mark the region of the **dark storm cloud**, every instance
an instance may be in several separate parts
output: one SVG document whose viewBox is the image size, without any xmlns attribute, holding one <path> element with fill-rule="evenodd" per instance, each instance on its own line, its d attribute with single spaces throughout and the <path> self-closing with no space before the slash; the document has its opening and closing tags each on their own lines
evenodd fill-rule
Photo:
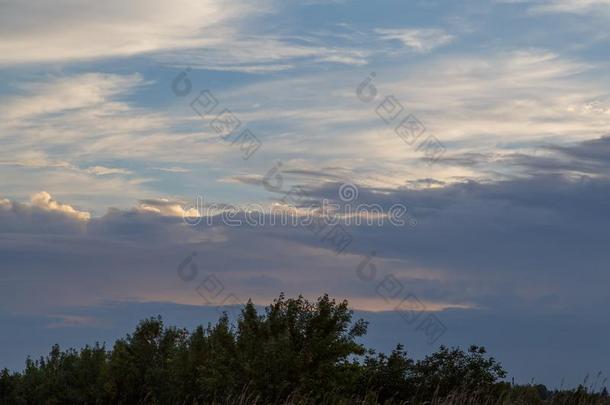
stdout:
<svg viewBox="0 0 610 405">
<path fill-rule="evenodd" d="M 558 174 L 575 173 L 597 177 L 610 175 L 610 135 L 598 138 L 586 140 L 581 142 L 564 145 L 557 145 L 547 144 L 539 145 L 533 153 L 511 153 L 499 155 L 490 153 L 464 153 L 451 155 L 444 158 L 437 163 L 450 166 L 474 167 L 491 170 L 490 166 L 493 162 L 495 170 L 499 164 L 517 171 L 520 176 L 547 174 Z"/>
</svg>

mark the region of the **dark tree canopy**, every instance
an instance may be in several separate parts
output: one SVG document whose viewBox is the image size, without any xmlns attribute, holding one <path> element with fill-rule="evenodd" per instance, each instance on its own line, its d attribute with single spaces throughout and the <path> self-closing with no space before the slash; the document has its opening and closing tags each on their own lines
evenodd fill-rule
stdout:
<svg viewBox="0 0 610 405">
<path fill-rule="evenodd" d="M 0 374 L 0 404 L 140 404 L 275 403 L 428 403 L 445 399 L 457 403 L 476 403 L 483 398 L 506 399 L 513 395 L 529 399 L 525 403 L 539 403 L 563 395 L 568 401 L 578 397 L 607 404 L 606 391 L 596 394 L 582 391 L 551 393 L 543 386 L 514 387 L 499 381 L 507 375 L 495 358 L 486 356 L 484 347 L 472 346 L 466 351 L 441 346 L 438 351 L 418 361 L 409 358 L 403 346 L 399 344 L 390 354 L 376 353 L 356 341 L 367 332 L 367 322 L 353 319 L 347 301 L 337 302 L 325 295 L 313 303 L 303 298 L 287 299 L 282 295 L 259 314 L 251 301 L 245 305 L 234 326 L 224 314 L 215 325 L 201 326 L 192 331 L 165 326 L 161 318 L 151 318 L 140 322 L 133 333 L 116 341 L 111 350 L 100 344 L 62 351 L 56 344 L 47 356 L 34 361 L 29 358 L 22 373 L 12 373 L 5 369 Z"/>
</svg>

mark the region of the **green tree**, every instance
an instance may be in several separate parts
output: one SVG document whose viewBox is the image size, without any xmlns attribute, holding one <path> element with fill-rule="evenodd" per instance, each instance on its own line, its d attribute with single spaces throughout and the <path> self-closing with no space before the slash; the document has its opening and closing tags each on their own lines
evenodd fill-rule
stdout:
<svg viewBox="0 0 610 405">
<path fill-rule="evenodd" d="M 55 344 L 48 355 L 37 360 L 27 359 L 23 372 L 0 371 L 0 404 L 156 404 L 251 403 L 317 403 L 324 404 L 349 403 L 384 404 L 444 402 L 461 403 L 584 403 L 609 404 L 607 392 L 592 393 L 582 386 L 577 389 L 551 392 L 541 385 L 514 386 L 500 380 L 507 375 L 501 365 L 480 346 L 472 346 L 466 350 L 441 346 L 439 350 L 418 361 L 409 358 L 404 347 L 399 344 L 390 354 L 376 353 L 357 342 L 367 331 L 367 322 L 355 320 L 346 300 L 338 302 L 325 295 L 313 303 L 301 297 L 287 299 L 282 294 L 260 314 L 252 302 L 246 303 L 234 325 L 224 313 L 216 323 L 198 327 L 191 331 L 165 326 L 160 317 L 142 320 L 133 333 L 116 341 L 110 350 L 99 344 L 82 348 L 62 350 Z"/>
<path fill-rule="evenodd" d="M 486 351 L 484 347 L 471 345 L 466 353 L 459 348 L 450 348 L 443 346 L 436 352 L 417 362 L 414 367 L 414 381 L 418 391 L 424 397 L 430 397 L 435 394 L 442 397 L 452 391 L 476 392 L 490 388 L 497 381 L 506 376 L 506 372 L 498 362 L 492 357 L 485 357 Z"/>
</svg>

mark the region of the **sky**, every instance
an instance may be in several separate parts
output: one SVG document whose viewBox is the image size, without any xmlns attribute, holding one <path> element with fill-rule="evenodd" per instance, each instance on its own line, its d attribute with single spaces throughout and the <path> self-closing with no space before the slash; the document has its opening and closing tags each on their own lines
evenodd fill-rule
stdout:
<svg viewBox="0 0 610 405">
<path fill-rule="evenodd" d="M 139 319 L 159 314 L 178 327 L 206 323 L 250 298 L 261 307 L 283 292 L 313 299 L 325 293 L 348 300 L 358 315 L 371 321 L 366 343 L 385 351 L 400 342 L 418 359 L 442 345 L 484 344 L 518 382 L 541 382 L 553 387 L 577 385 L 588 375 L 610 375 L 609 263 L 610 205 L 610 0 L 367 1 L 361 0 L 184 0 L 84 1 L 0 0 L 0 367 L 22 369 L 26 355 L 41 356 L 56 342 L 66 347 L 113 340 L 131 331 Z M 340 223 L 323 229 L 272 222 L 272 210 L 294 208 L 299 218 L 312 214 L 322 201 L 348 206 L 375 207 L 382 211 L 383 224 L 360 212 L 340 218 L 362 218 L 362 223 Z M 260 207 L 265 223 L 248 224 L 251 207 Z M 332 236 L 344 231 L 343 244 Z"/>
</svg>

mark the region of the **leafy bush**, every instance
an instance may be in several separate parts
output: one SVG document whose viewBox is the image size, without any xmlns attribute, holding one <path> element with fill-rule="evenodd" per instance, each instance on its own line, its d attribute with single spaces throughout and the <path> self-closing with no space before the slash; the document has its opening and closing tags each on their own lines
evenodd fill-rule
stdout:
<svg viewBox="0 0 610 405">
<path fill-rule="evenodd" d="M 366 348 L 356 340 L 367 333 L 367 323 L 362 320 L 353 321 L 347 301 L 337 302 L 326 295 L 312 303 L 302 297 L 287 300 L 282 294 L 260 315 L 250 301 L 243 308 L 234 326 L 224 314 L 215 325 L 201 326 L 192 331 L 165 326 L 160 317 L 142 320 L 133 333 L 116 341 L 109 351 L 101 344 L 63 351 L 56 344 L 47 356 L 34 361 L 28 358 L 24 371 L 19 373 L 0 372 L 0 404 L 207 404 L 332 403 L 395 404 L 540 403 L 547 401 L 564 401 L 559 403 L 608 403 L 606 393 L 592 394 L 583 389 L 550 394 L 544 386 L 514 387 L 499 381 L 507 375 L 495 358 L 486 356 L 484 347 L 472 346 L 466 351 L 445 347 L 419 361 L 411 360 L 400 343 L 388 356 Z"/>
</svg>

